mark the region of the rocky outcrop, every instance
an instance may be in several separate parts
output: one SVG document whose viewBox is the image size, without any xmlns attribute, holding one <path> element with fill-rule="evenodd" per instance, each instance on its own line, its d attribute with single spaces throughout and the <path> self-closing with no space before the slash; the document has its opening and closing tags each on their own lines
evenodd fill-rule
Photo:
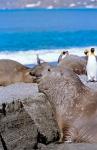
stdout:
<svg viewBox="0 0 97 150">
<path fill-rule="evenodd" d="M 4 150 L 2 144 L 0 140 L 0 150 Z"/>
<path fill-rule="evenodd" d="M 37 142 L 37 130 L 35 125 L 32 119 L 31 118 L 24 109 L 23 107 L 21 108 L 20 108 L 16 111 L 10 112 L 12 113 L 7 112 L 6 116 L 1 116 L 0 123 L 1 121 L 0 126 L 0 131 L 2 134 L 2 136 L 6 144 L 7 149 L 10 150 L 22 150 L 26 149 L 28 150 L 32 149 L 31 150 L 36 146 Z"/>
<path fill-rule="evenodd" d="M 6 105 L 5 109 L 6 113 L 4 115 L 3 111 L 2 106 L 1 104 L 0 111 L 0 132 L 2 135 L 4 141 L 8 150 L 25 150 L 23 149 L 29 150 L 31 149 L 32 150 L 38 147 L 38 143 L 42 143 L 45 144 L 45 145 L 57 140 L 58 136 L 58 127 L 55 119 L 54 118 L 53 112 L 51 106 L 47 100 L 44 94 L 36 92 L 36 94 L 32 92 L 33 93 L 33 97 L 32 95 L 25 98 L 18 99 L 18 95 L 16 100 L 16 96 L 15 99 L 15 101 L 6 102 L 5 105 Z M 1 144 L 0 146 L 2 146 L 2 144 L 0 143 Z"/>
<path fill-rule="evenodd" d="M 54 116 L 50 103 L 47 101 L 45 95 L 41 93 L 40 93 L 34 98 L 26 99 L 23 103 L 24 108 L 25 110 L 30 116 L 34 122 L 38 130 L 38 135 L 39 133 L 38 138 L 39 142 L 41 142 L 45 144 L 47 144 L 51 142 L 56 141 L 58 137 L 58 127 L 55 119 Z"/>
<path fill-rule="evenodd" d="M 48 146 L 43 145 L 39 144 L 39 150 L 96 150 L 97 149 L 97 145 L 95 144 L 52 144 Z"/>
</svg>

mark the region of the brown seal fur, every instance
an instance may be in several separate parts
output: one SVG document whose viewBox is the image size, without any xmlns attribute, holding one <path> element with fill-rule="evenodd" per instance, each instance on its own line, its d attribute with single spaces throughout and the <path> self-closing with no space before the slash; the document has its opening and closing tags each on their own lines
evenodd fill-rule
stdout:
<svg viewBox="0 0 97 150">
<path fill-rule="evenodd" d="M 53 66 L 50 65 L 46 62 L 42 63 L 39 63 L 41 64 L 37 65 L 32 69 L 31 74 L 31 75 L 36 77 L 36 79 L 34 81 L 38 83 L 39 83 L 39 82 L 44 75 L 45 77 L 45 74 L 49 72 L 47 71 L 53 67 Z"/>
<path fill-rule="evenodd" d="M 64 141 L 73 142 L 82 142 L 97 143 L 97 132 L 95 132 L 97 129 L 97 93 L 94 92 L 83 84 L 75 73 L 70 70 L 66 69 L 65 70 L 64 72 L 61 72 L 56 69 L 55 70 L 53 69 L 54 70 L 49 70 L 49 72 L 46 76 L 42 78 L 39 84 L 39 91 L 42 92 L 47 96 L 47 100 L 49 100 L 55 115 L 60 131 L 60 142 Z"/>
<path fill-rule="evenodd" d="M 60 68 L 64 70 L 66 68 L 68 68 L 72 70 L 79 75 L 84 74 L 86 74 L 86 57 L 80 57 L 76 55 L 66 55 L 66 57 L 60 61 L 58 65 Z"/>
<path fill-rule="evenodd" d="M 0 61 L 0 85 L 6 85 L 17 82 L 33 82 L 34 78 L 30 73 L 31 73 L 31 69 L 17 62 L 12 60 L 2 59 Z"/>
<path fill-rule="evenodd" d="M 39 56 L 37 53 L 37 65 L 33 67 L 35 68 L 32 68 L 31 75 L 36 77 L 36 79 L 34 81 L 38 83 L 39 83 L 39 82 L 42 76 L 43 77 L 47 72 L 48 74 L 48 70 L 53 67 L 48 63 L 43 60 L 44 59 L 39 58 Z"/>
</svg>

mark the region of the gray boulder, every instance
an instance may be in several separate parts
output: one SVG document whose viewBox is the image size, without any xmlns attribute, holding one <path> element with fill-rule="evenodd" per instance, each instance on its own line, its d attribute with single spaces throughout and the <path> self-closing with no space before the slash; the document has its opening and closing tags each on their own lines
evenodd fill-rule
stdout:
<svg viewBox="0 0 97 150">
<path fill-rule="evenodd" d="M 33 85 L 21 83 L 21 86 L 19 82 L 19 84 L 11 85 L 6 87 L 2 87 L 1 90 L 3 90 L 3 93 L 6 93 L 5 100 L 4 102 L 4 96 L 2 100 L 3 104 L 4 105 L 0 105 L 0 131 L 8 149 L 11 150 L 25 150 L 23 149 L 29 150 L 35 148 L 37 148 L 37 144 L 40 143 L 42 143 L 47 144 L 57 140 L 58 136 L 58 127 L 55 119 L 54 118 L 53 112 L 50 104 L 43 93 L 38 93 L 38 90 L 36 84 L 33 84 Z M 18 88 L 18 94 L 17 95 L 15 91 L 13 95 L 12 94 L 15 89 L 16 91 L 18 87 L 19 88 L 20 85 L 20 93 L 19 90 Z M 32 88 L 32 95 L 29 91 L 30 89 L 30 92 Z M 21 95 L 22 90 L 24 90 L 24 94 L 22 93 Z M 5 91 L 7 91 L 8 89 L 9 93 Z"/>
<path fill-rule="evenodd" d="M 31 118 L 24 109 L 23 107 L 22 107 L 18 109 L 18 111 L 10 113 L 6 113 L 8 114 L 4 117 L 4 116 L 1 117 L 0 122 L 1 122 L 0 125 L 0 131 L 2 135 L 4 141 L 8 150 L 22 150 L 26 149 L 27 150 L 31 150 L 36 146 L 37 142 L 37 130 L 35 125 L 32 119 Z"/>
<path fill-rule="evenodd" d="M 54 113 L 50 104 L 47 100 L 45 95 L 41 93 L 39 93 L 36 97 L 32 98 L 29 99 L 29 98 L 24 101 L 23 100 L 23 104 L 24 108 L 31 117 L 35 124 L 38 130 L 38 141 L 42 143 L 47 144 L 51 142 L 56 141 L 58 137 L 58 127 L 53 113 Z"/>
<path fill-rule="evenodd" d="M 43 145 L 39 144 L 39 150 L 96 150 L 97 148 L 97 144 L 51 144 L 46 147 L 47 146 Z"/>
</svg>

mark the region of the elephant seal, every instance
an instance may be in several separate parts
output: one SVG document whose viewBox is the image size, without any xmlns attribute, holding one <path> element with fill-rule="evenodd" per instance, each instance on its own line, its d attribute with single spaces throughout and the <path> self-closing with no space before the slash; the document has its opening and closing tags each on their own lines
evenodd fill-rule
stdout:
<svg viewBox="0 0 97 150">
<path fill-rule="evenodd" d="M 47 73 L 48 73 L 48 70 L 53 67 L 53 66 L 43 60 L 39 58 L 39 55 L 37 55 L 37 65 L 36 66 L 32 68 L 31 73 L 31 75 L 36 77 L 35 82 L 39 83 L 40 79 Z"/>
<path fill-rule="evenodd" d="M 10 84 L 18 82 L 22 82 L 31 83 L 34 81 L 34 76 L 31 75 L 31 69 L 15 61 L 6 59 L 1 59 L 0 62 L 0 85 L 4 86 Z"/>
<path fill-rule="evenodd" d="M 44 74 L 47 74 L 49 69 L 53 67 L 54 66 L 52 66 L 49 64 L 45 62 L 43 63 L 39 64 L 41 65 L 36 65 L 33 69 L 32 67 L 31 74 L 32 76 L 36 76 L 35 77 L 34 81 L 37 83 L 39 83 L 42 77 L 46 75 Z"/>
<path fill-rule="evenodd" d="M 83 52 L 86 53 L 84 54 L 88 56 L 87 64 L 86 68 L 88 80 L 88 82 L 93 82 L 97 81 L 97 62 L 95 54 L 95 50 L 96 49 L 92 48 L 88 51 Z"/>
<path fill-rule="evenodd" d="M 60 59 L 60 62 L 58 57 L 58 63 L 59 61 L 58 67 L 59 67 L 64 70 L 66 68 L 68 68 L 72 70 L 77 74 L 79 74 L 77 75 L 86 74 L 86 57 L 80 57 L 76 55 L 73 55 L 70 54 L 66 55 L 64 59 Z"/>
<path fill-rule="evenodd" d="M 97 128 L 97 93 L 93 91 L 84 85 L 79 78 L 74 72 L 69 69 L 67 69 L 65 68 L 64 72 L 60 72 L 60 70 L 56 69 L 54 69 L 48 70 L 48 74 L 42 78 L 39 84 L 39 91 L 45 94 L 52 107 L 60 132 L 60 138 L 59 142 L 67 141 L 68 142 L 85 142 L 97 143 L 97 132 L 95 132 Z"/>
</svg>

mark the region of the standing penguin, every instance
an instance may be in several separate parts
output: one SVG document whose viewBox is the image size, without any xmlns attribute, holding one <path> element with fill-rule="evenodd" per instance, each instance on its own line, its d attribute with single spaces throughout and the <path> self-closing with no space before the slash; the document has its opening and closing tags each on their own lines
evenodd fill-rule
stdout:
<svg viewBox="0 0 97 150">
<path fill-rule="evenodd" d="M 87 72 L 88 82 L 96 82 L 97 80 L 97 62 L 95 54 L 95 50 L 96 49 L 92 48 L 88 51 L 83 52 L 88 56 L 88 57 L 86 69 Z"/>
</svg>

